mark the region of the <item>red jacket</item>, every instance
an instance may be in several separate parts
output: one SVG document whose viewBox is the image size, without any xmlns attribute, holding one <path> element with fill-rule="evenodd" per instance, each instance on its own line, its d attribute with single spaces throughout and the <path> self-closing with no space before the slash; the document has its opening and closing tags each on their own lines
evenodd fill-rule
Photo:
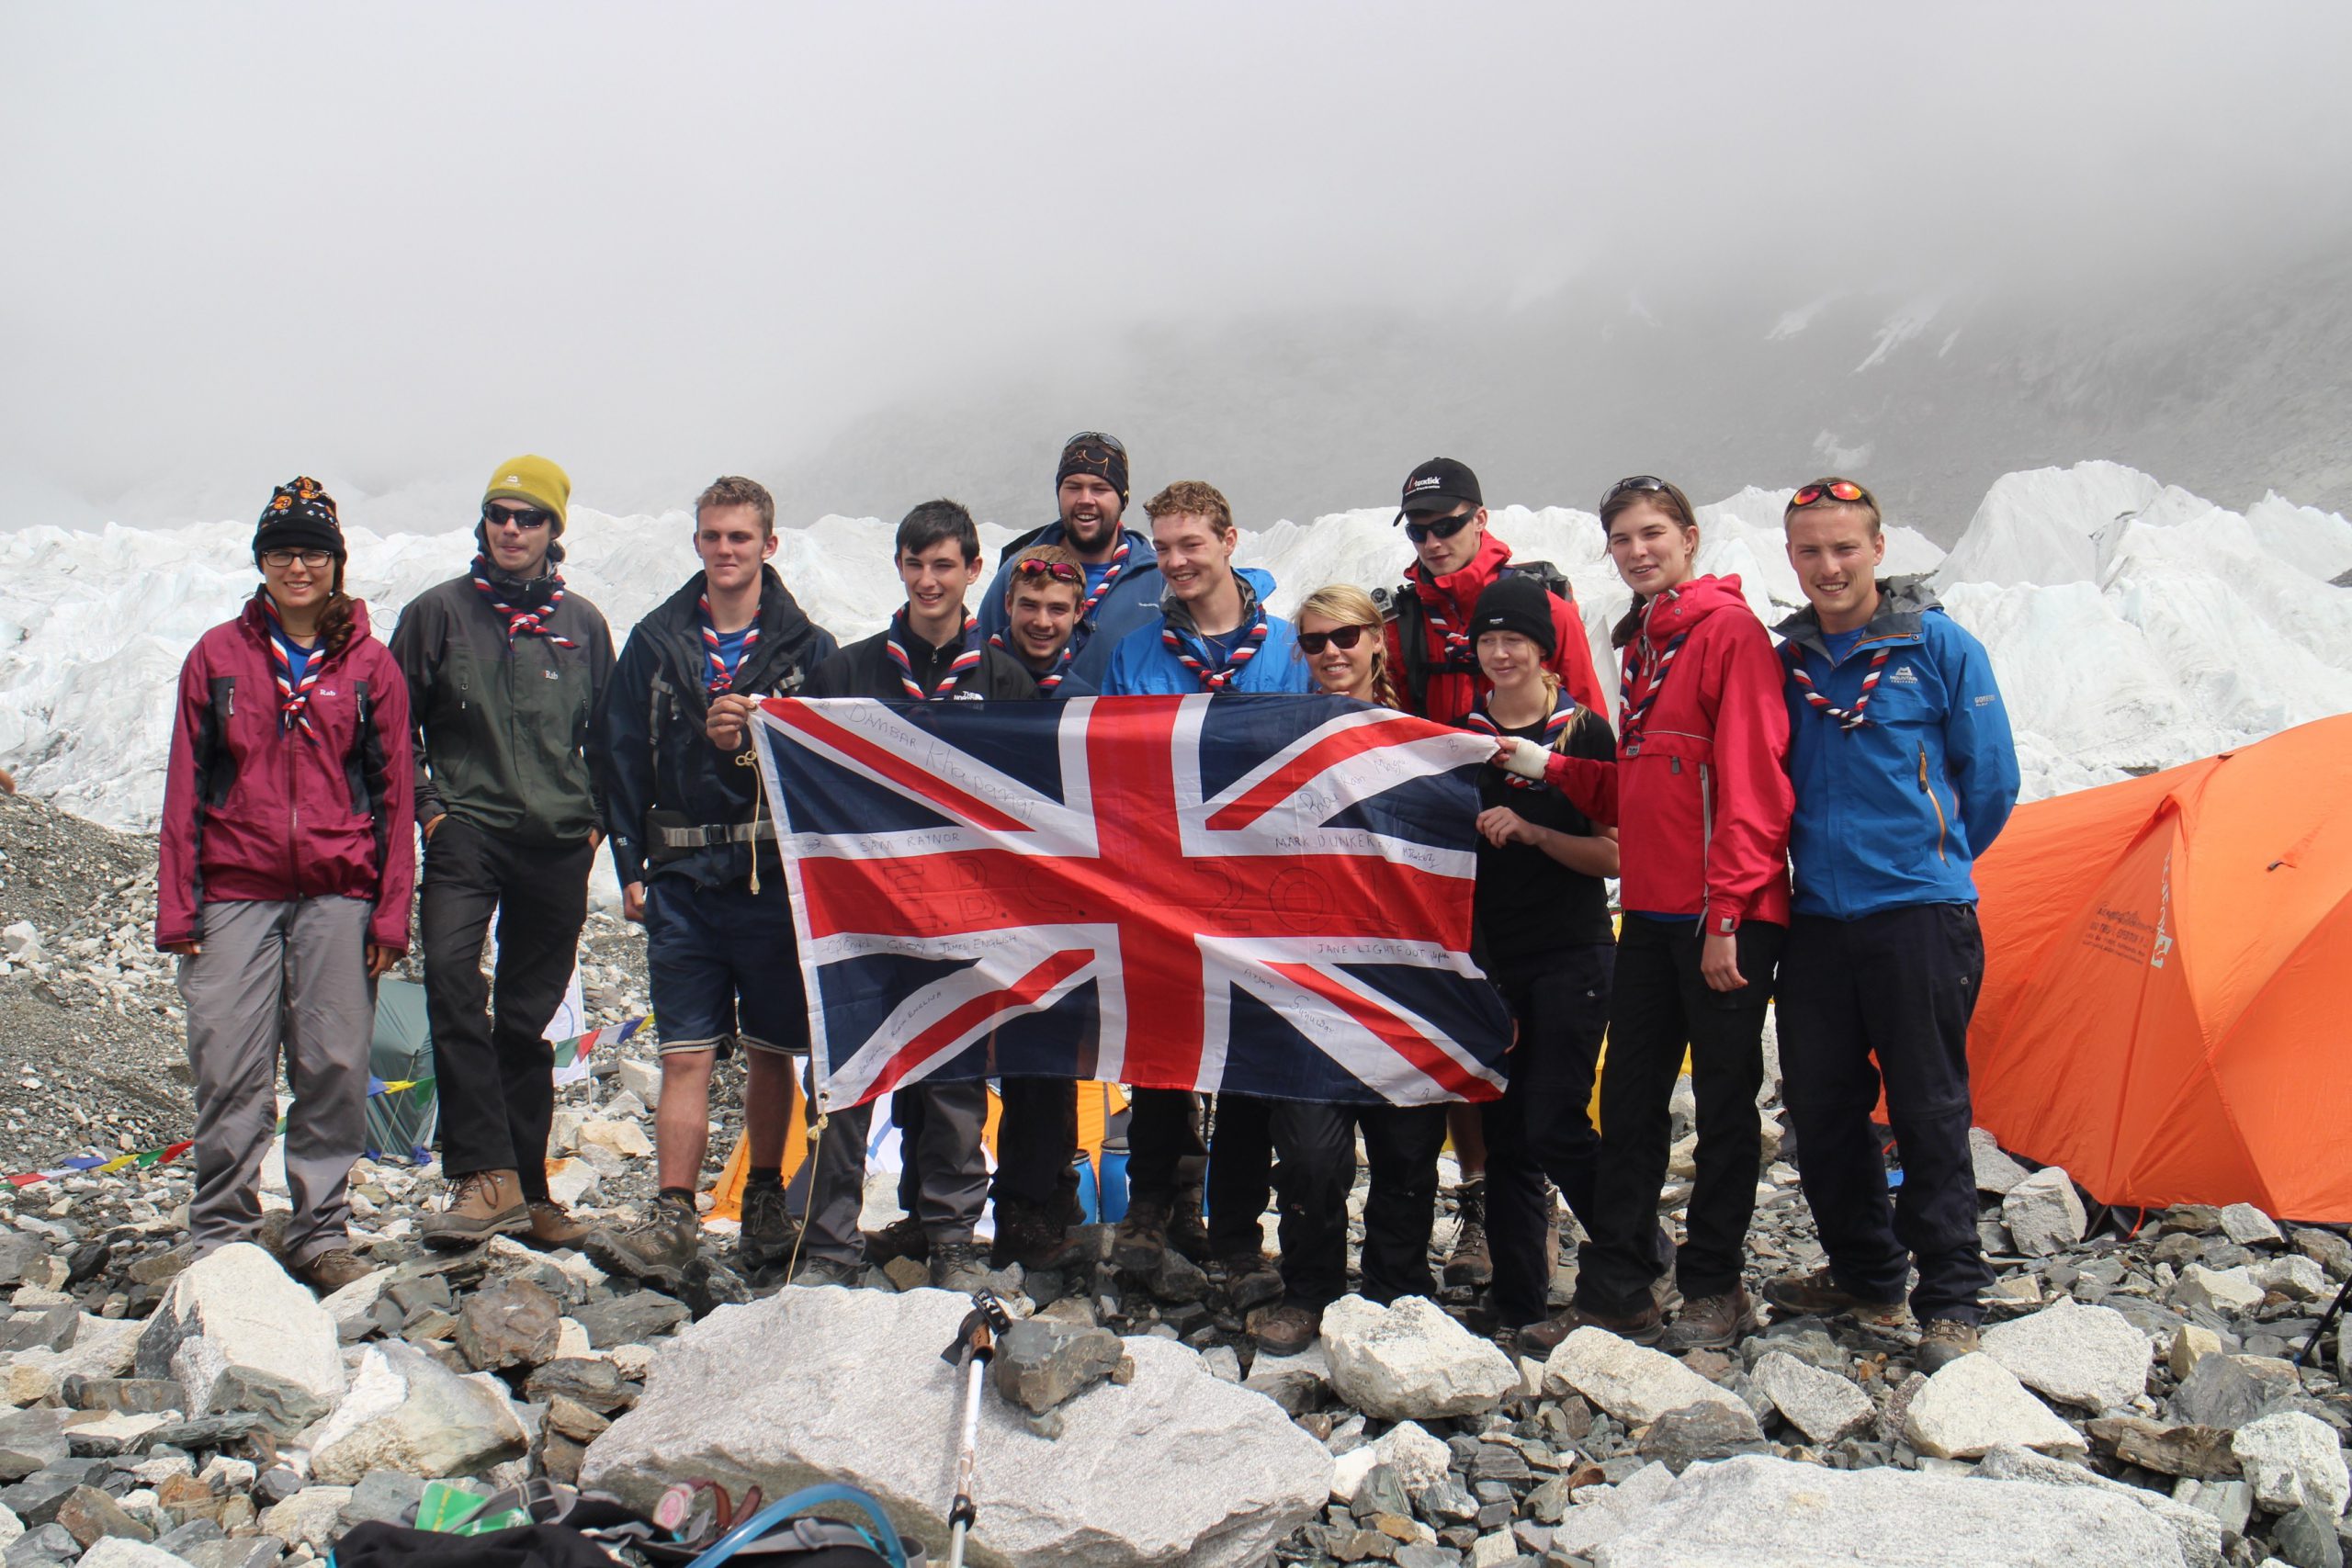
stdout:
<svg viewBox="0 0 2352 1568">
<path fill-rule="evenodd" d="M 1786 925 L 1790 908 L 1787 855 L 1793 795 L 1784 761 L 1790 738 L 1783 671 L 1767 632 L 1742 599 L 1738 577 L 1700 577 L 1653 599 L 1639 631 L 1623 652 L 1630 681 L 1629 716 L 1655 685 L 1657 699 L 1635 722 L 1622 715 L 1619 756 L 1613 762 L 1554 754 L 1546 761 L 1546 777 L 1593 819 L 1621 829 L 1621 903 L 1626 910 L 1701 918 L 1709 933 L 1732 929 L 1747 919 Z M 1677 636 L 1688 633 L 1659 685 L 1645 674 Z"/>
<path fill-rule="evenodd" d="M 1416 712 L 1435 722 L 1459 726 L 1491 689 L 1491 683 L 1476 670 L 1445 671 L 1445 637 L 1430 617 L 1442 618 L 1457 631 L 1466 627 L 1479 594 L 1492 583 L 1511 558 L 1511 548 L 1488 530 L 1472 560 L 1457 571 L 1426 581 L 1418 562 L 1408 570 L 1407 586 L 1419 601 L 1414 620 L 1422 626 L 1423 644 L 1430 670 L 1424 700 Z M 1592 663 L 1587 634 L 1573 600 L 1553 594 L 1551 605 L 1556 650 L 1547 665 L 1577 702 L 1606 716 L 1610 709 Z M 1411 706 L 1402 640 L 1404 622 L 1392 618 L 1385 628 L 1390 676 Z"/>
<path fill-rule="evenodd" d="M 201 940 L 201 908 L 207 901 L 274 901 L 339 896 L 372 902 L 368 943 L 406 951 L 413 876 L 413 767 L 406 683 L 386 648 L 370 636 L 364 604 L 355 604 L 353 636 L 326 663 L 307 705 L 312 733 L 282 728 L 266 616 L 257 603 L 249 603 L 240 617 L 206 632 L 182 665 L 165 787 L 155 935 L 158 946 Z"/>
</svg>

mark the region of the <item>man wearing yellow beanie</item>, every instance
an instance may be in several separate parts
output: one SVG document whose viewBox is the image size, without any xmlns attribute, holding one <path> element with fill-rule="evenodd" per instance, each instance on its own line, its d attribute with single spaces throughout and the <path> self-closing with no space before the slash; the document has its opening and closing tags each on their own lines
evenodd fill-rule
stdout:
<svg viewBox="0 0 2352 1568">
<path fill-rule="evenodd" d="M 572 975 L 600 817 L 583 750 L 589 723 L 615 663 L 609 627 L 594 604 L 567 592 L 559 570 L 571 485 L 563 469 L 545 457 L 526 455 L 499 465 L 484 491 L 471 570 L 421 593 L 402 613 L 390 644 L 410 690 L 418 773 L 416 819 L 426 839 L 419 908 L 448 1206 L 419 1222 L 419 1236 L 432 1247 L 462 1247 L 507 1233 L 542 1246 L 574 1245 L 585 1233 L 548 1195 L 545 1156 L 553 1106 L 552 1048 L 544 1036 Z M 494 911 L 500 938 L 493 987 L 481 972 L 481 953 Z"/>
</svg>

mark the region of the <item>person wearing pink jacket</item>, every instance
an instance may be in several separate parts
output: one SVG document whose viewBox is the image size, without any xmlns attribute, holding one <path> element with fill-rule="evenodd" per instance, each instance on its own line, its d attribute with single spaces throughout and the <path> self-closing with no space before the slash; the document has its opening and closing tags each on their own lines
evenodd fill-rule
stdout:
<svg viewBox="0 0 2352 1568">
<path fill-rule="evenodd" d="M 346 1176 L 363 1148 L 376 980 L 407 951 L 413 876 L 413 766 L 406 683 L 385 646 L 370 635 L 366 606 L 343 592 L 346 550 L 334 502 L 312 479 L 300 476 L 275 491 L 252 544 L 264 582 L 235 618 L 205 633 L 181 667 L 165 790 L 155 944 L 178 956 L 197 1101 L 197 1186 L 189 1224 L 198 1254 L 261 1235 L 260 1173 L 277 1125 L 274 1090 L 281 1054 L 293 1100 L 287 1115 L 286 1168 L 292 1207 L 280 1251 L 291 1270 L 323 1293 L 369 1272 L 349 1248 Z"/>
</svg>

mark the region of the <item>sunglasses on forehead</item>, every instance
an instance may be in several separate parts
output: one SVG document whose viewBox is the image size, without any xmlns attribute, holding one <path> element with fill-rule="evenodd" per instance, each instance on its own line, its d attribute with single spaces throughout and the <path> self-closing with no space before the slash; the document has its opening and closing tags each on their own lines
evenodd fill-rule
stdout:
<svg viewBox="0 0 2352 1568">
<path fill-rule="evenodd" d="M 1025 578 L 1048 577 L 1055 581 L 1083 586 L 1084 575 L 1082 570 L 1073 563 L 1024 558 L 1014 564 L 1016 576 Z"/>
<path fill-rule="evenodd" d="M 1864 488 L 1851 481 L 1840 479 L 1806 485 L 1794 492 L 1788 505 L 1790 511 L 1800 510 L 1827 502 L 1873 504 Z"/>
<path fill-rule="evenodd" d="M 1477 509 L 1474 507 L 1468 511 L 1456 514 L 1426 522 L 1415 520 L 1405 523 L 1405 532 L 1409 541 L 1417 546 L 1430 538 L 1449 539 L 1460 533 L 1476 515 Z"/>
<path fill-rule="evenodd" d="M 1369 628 L 1361 625 L 1348 625 L 1328 632 L 1300 633 L 1296 638 L 1299 648 L 1309 657 L 1320 656 L 1329 646 L 1350 651 L 1357 647 L 1363 635 Z"/>
<path fill-rule="evenodd" d="M 510 523 L 526 532 L 549 525 L 553 520 L 553 513 L 535 508 L 505 508 L 493 503 L 483 505 L 480 519 L 486 527 L 493 528 Z"/>
<path fill-rule="evenodd" d="M 1082 431 L 1068 438 L 1062 446 L 1065 452 L 1071 447 L 1085 445 L 1102 447 L 1124 457 L 1127 455 L 1125 446 L 1116 437 L 1099 431 Z"/>
<path fill-rule="evenodd" d="M 1670 487 L 1667 481 L 1654 475 L 1635 475 L 1619 480 L 1604 494 L 1601 504 L 1603 508 L 1621 495 L 1635 492 L 1668 492 Z"/>
</svg>

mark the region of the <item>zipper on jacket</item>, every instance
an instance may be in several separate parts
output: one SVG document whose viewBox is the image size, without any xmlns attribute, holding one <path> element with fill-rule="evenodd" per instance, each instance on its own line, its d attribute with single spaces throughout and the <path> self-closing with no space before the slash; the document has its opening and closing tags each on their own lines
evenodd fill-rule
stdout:
<svg viewBox="0 0 2352 1568">
<path fill-rule="evenodd" d="M 1698 777 L 1702 802 L 1702 903 L 1698 924 L 1701 934 L 1705 935 L 1711 906 L 1711 861 L 1713 821 L 1711 769 L 1706 762 L 1698 763 Z"/>
<path fill-rule="evenodd" d="M 1948 824 L 1939 798 L 1932 788 L 1929 779 L 1928 752 L 1923 741 L 1919 746 L 1918 758 L 1918 782 L 1921 789 L 1930 801 L 1938 822 L 1937 852 L 1940 863 L 1949 863 L 1945 850 Z"/>
</svg>

